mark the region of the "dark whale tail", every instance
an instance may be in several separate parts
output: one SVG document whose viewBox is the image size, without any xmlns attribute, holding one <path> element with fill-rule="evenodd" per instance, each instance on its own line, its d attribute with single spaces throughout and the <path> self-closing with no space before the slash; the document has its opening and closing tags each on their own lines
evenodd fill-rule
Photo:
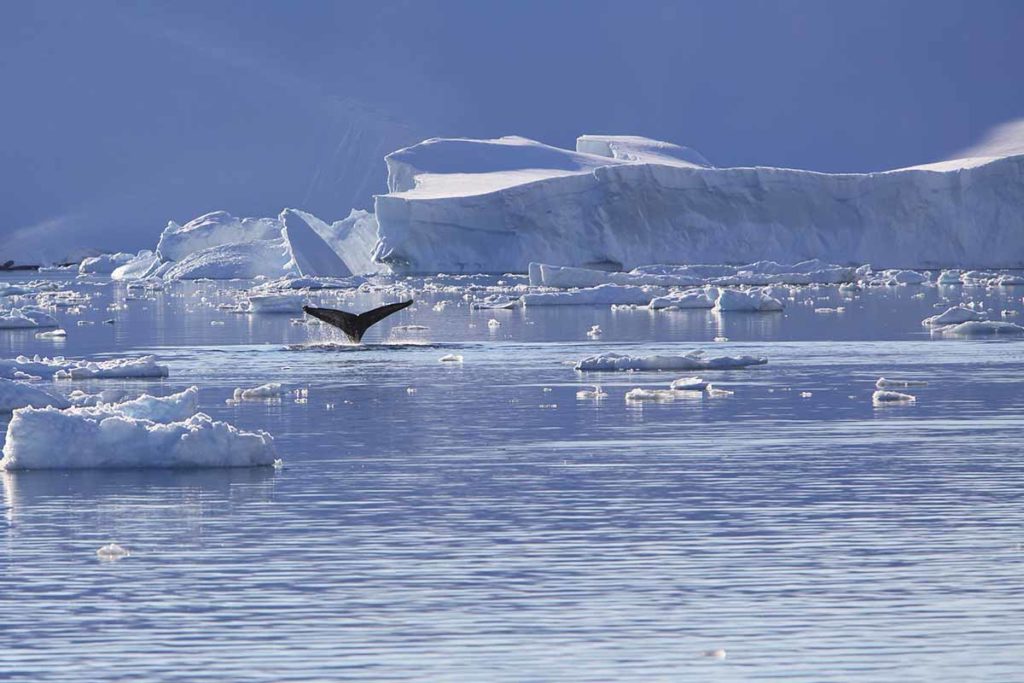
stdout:
<svg viewBox="0 0 1024 683">
<path fill-rule="evenodd" d="M 394 313 L 413 304 L 413 300 L 385 305 L 360 314 L 354 314 L 339 310 L 306 306 L 303 307 L 304 312 L 342 330 L 351 341 L 358 343 L 368 328 Z"/>
</svg>

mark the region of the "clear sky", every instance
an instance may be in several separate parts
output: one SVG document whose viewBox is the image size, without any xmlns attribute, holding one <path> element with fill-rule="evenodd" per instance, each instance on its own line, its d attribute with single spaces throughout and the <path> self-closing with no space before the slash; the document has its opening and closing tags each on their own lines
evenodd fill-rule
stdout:
<svg viewBox="0 0 1024 683">
<path fill-rule="evenodd" d="M 27 256 L 35 249 L 54 257 L 75 246 L 131 249 L 151 247 L 168 218 L 181 222 L 219 207 L 241 215 L 274 215 L 286 206 L 304 208 L 333 221 L 353 207 L 371 208 L 370 195 L 384 188 L 383 153 L 426 137 L 522 135 L 566 147 L 581 133 L 639 134 L 692 146 L 718 165 L 777 165 L 832 171 L 877 171 L 942 159 L 970 145 L 996 124 L 1024 116 L 1024 2 L 1017 0 L 787 0 L 447 1 L 242 0 L 142 2 L 44 0 L 0 3 L 0 187 L 0 257 Z"/>
</svg>

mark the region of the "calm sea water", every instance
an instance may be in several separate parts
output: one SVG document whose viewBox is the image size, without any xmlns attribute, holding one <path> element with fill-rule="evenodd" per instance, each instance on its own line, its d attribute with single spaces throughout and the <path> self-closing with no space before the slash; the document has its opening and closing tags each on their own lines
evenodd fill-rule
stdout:
<svg viewBox="0 0 1024 683">
<path fill-rule="evenodd" d="M 0 475 L 0 679 L 27 681 L 311 681 L 315 680 L 634 681 L 1003 681 L 1024 680 L 1024 414 L 1024 341 L 932 340 L 919 323 L 944 299 L 983 299 L 995 310 L 1021 310 L 1022 289 L 904 288 L 870 290 L 845 301 L 832 289 L 806 291 L 783 314 L 617 311 L 602 306 L 471 312 L 458 295 L 432 296 L 374 329 L 362 347 L 341 345 L 328 329 L 289 324 L 289 316 L 246 316 L 216 310 L 229 284 L 183 284 L 147 298 L 128 297 L 123 286 L 75 284 L 96 297 L 78 317 L 57 313 L 70 334 L 65 342 L 37 340 L 31 332 L 0 331 L 0 357 L 36 353 L 77 357 L 155 353 L 172 369 L 167 381 L 77 382 L 87 392 L 113 386 L 164 394 L 197 384 L 204 413 L 274 434 L 284 470 L 29 472 Z M 703 374 L 734 396 L 627 405 L 623 394 L 634 386 L 664 387 L 677 373 L 575 373 L 570 363 L 593 352 L 676 353 L 692 349 L 766 355 L 767 366 Z M 873 383 L 880 375 L 929 381 L 914 405 L 873 408 Z M 270 403 L 226 404 L 233 389 L 274 381 L 309 393 Z M 101 562 L 95 550 L 113 540 L 131 550 L 123 561 Z M 576 400 L 577 389 L 597 382 L 610 394 L 600 402 Z M 397 297 L 381 293 L 356 296 L 345 304 L 357 310 Z M 425 325 L 426 332 L 392 334 L 398 324 Z M 813 306 L 846 305 L 843 314 L 813 313 Z M 462 365 L 438 362 L 448 352 L 464 356 Z M 600 341 L 584 335 L 593 323 L 605 329 Z"/>
</svg>

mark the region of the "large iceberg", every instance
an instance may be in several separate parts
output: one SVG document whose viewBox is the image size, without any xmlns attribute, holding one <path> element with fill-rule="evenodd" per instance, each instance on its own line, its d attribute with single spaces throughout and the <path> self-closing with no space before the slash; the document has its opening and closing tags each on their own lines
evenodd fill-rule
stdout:
<svg viewBox="0 0 1024 683">
<path fill-rule="evenodd" d="M 373 258 L 400 273 L 465 272 L 525 272 L 531 261 L 623 271 L 649 263 L 747 263 L 769 258 L 785 263 L 815 258 L 838 264 L 871 263 L 877 267 L 1024 267 L 1024 156 L 982 157 L 869 174 L 829 174 L 778 168 L 714 168 L 692 150 L 641 138 L 581 136 L 574 151 L 561 149 L 516 136 L 490 140 L 432 139 L 387 155 L 389 194 L 378 196 L 374 207 L 380 235 Z"/>
<path fill-rule="evenodd" d="M 297 277 L 334 278 L 368 274 L 386 269 L 370 260 L 377 237 L 377 225 L 373 215 L 363 211 L 354 211 L 344 220 L 329 224 L 309 213 L 294 209 L 286 209 L 276 218 L 238 218 L 225 211 L 216 211 L 199 217 L 183 225 L 170 222 L 162 234 L 155 252 L 141 252 L 113 272 L 113 279 L 135 279 L 153 277 L 168 279 L 236 279 Z"/>
</svg>

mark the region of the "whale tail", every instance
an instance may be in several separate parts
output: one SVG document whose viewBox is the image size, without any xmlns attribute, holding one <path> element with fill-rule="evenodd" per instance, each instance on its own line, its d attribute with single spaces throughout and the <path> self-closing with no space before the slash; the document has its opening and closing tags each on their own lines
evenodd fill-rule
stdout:
<svg viewBox="0 0 1024 683">
<path fill-rule="evenodd" d="M 303 311 L 308 314 L 342 330 L 349 339 L 358 344 L 368 328 L 394 313 L 413 304 L 413 300 L 385 305 L 360 314 L 356 314 L 334 309 L 303 306 Z"/>
</svg>

